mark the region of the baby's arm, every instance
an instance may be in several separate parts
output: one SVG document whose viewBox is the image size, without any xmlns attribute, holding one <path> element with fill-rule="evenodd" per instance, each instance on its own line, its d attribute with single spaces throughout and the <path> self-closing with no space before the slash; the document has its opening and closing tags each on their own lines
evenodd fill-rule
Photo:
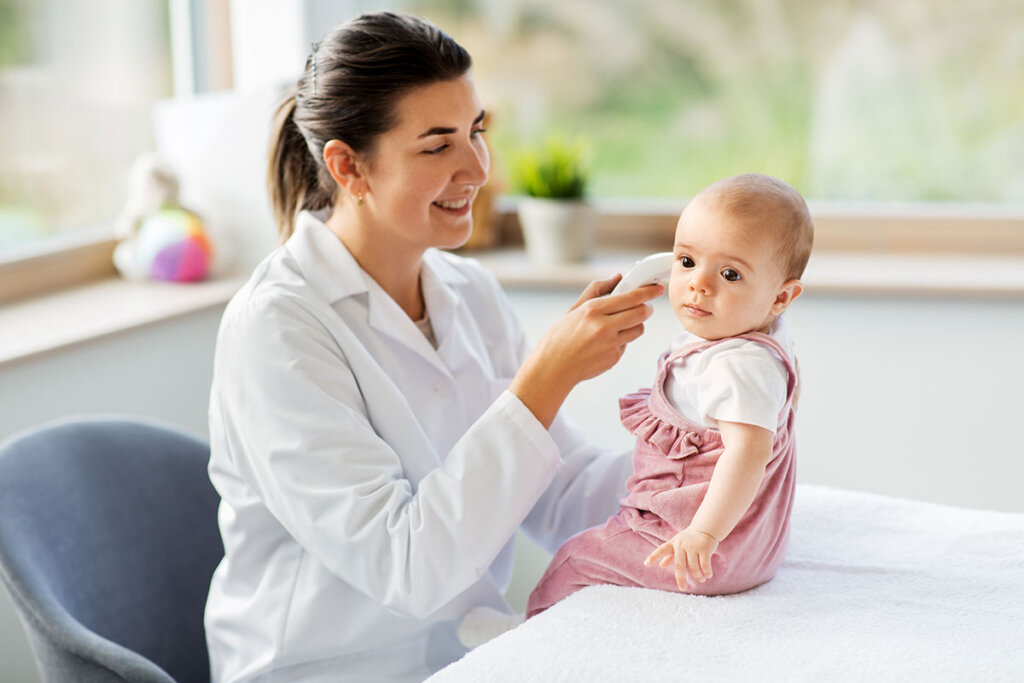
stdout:
<svg viewBox="0 0 1024 683">
<path fill-rule="evenodd" d="M 766 466 L 773 454 L 773 433 L 764 428 L 742 423 L 719 421 L 718 426 L 725 449 L 714 469 L 707 493 L 689 526 L 651 553 L 644 562 L 647 567 L 660 559 L 660 566 L 667 567 L 674 557 L 677 583 L 681 591 L 687 588 L 686 571 L 697 581 L 702 583 L 712 577 L 711 558 L 719 543 L 728 536 L 752 503 L 763 478 Z"/>
</svg>

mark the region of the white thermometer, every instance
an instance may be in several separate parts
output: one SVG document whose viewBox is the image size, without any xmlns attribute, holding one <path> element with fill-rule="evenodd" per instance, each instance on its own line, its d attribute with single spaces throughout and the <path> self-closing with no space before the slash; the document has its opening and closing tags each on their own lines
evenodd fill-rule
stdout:
<svg viewBox="0 0 1024 683">
<path fill-rule="evenodd" d="M 673 252 L 663 252 L 650 255 L 637 261 L 616 286 L 610 294 L 616 294 L 625 292 L 649 284 L 667 284 L 673 262 Z"/>
</svg>

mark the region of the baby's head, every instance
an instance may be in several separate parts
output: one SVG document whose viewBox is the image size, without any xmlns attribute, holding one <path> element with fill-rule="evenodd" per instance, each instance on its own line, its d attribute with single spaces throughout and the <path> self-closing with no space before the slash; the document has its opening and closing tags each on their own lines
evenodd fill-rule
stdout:
<svg viewBox="0 0 1024 683">
<path fill-rule="evenodd" d="M 672 309 L 688 331 L 704 339 L 715 340 L 754 331 L 767 332 L 770 325 L 804 290 L 800 279 L 809 257 L 813 239 L 813 224 L 805 202 L 797 191 L 785 182 L 761 174 L 744 174 L 723 179 L 707 187 L 691 200 L 678 220 L 673 251 L 675 258 L 668 288 Z"/>
</svg>

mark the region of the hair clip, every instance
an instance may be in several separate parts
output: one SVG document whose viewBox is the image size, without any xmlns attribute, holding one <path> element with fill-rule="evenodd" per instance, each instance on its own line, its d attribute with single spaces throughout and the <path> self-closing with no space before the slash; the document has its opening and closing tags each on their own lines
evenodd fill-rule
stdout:
<svg viewBox="0 0 1024 683">
<path fill-rule="evenodd" d="M 314 95 L 316 95 L 317 89 L 317 69 L 316 54 L 319 46 L 319 42 L 312 42 L 311 45 L 311 58 L 310 56 L 312 71 L 312 87 Z"/>
</svg>

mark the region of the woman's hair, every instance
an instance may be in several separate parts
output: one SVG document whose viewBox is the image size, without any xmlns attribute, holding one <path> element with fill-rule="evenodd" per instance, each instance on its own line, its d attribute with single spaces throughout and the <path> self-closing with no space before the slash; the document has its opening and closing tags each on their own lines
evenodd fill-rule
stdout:
<svg viewBox="0 0 1024 683">
<path fill-rule="evenodd" d="M 377 137 L 397 124 L 395 112 L 397 101 L 411 89 L 463 76 L 471 67 L 471 56 L 447 34 L 425 19 L 396 13 L 365 13 L 332 29 L 314 48 L 296 85 L 288 90 L 277 108 L 273 122 L 269 150 L 268 189 L 282 241 L 291 236 L 297 211 L 322 209 L 334 205 L 337 188 L 322 159 L 324 146 L 332 139 L 340 139 L 361 155 L 372 155 Z"/>
</svg>

